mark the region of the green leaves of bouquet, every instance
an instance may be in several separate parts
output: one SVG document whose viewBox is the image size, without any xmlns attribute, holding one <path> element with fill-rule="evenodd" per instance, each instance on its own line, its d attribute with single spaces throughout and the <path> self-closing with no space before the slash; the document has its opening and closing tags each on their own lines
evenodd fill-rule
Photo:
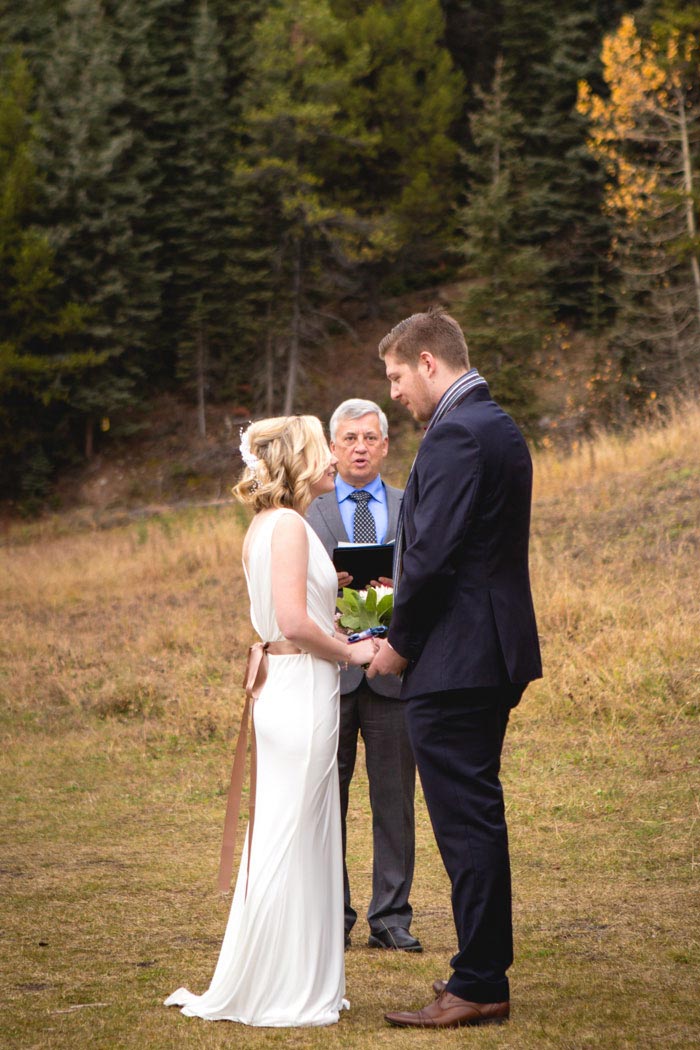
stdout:
<svg viewBox="0 0 700 1050">
<path fill-rule="evenodd" d="M 340 619 L 340 625 L 352 632 L 378 626 L 389 626 L 393 607 L 393 592 L 388 588 L 381 588 L 381 594 L 374 588 L 370 587 L 365 591 L 358 591 L 351 588 L 343 588 L 342 595 L 337 598 L 336 605 L 341 614 Z"/>
</svg>

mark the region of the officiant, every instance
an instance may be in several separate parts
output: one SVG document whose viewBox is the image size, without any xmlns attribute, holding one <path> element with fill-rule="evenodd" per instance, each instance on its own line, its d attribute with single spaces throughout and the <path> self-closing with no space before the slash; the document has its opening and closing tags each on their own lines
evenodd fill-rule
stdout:
<svg viewBox="0 0 700 1050">
<path fill-rule="evenodd" d="M 364 741 L 373 829 L 373 869 L 372 896 L 367 913 L 370 947 L 417 952 L 422 951 L 421 942 L 410 933 L 412 913 L 409 897 L 413 876 L 415 849 L 414 812 L 415 764 L 406 729 L 404 705 L 399 698 L 400 679 L 393 675 L 375 677 L 370 683 L 360 667 L 342 671 L 338 757 L 344 865 L 345 945 L 350 946 L 350 933 L 358 917 L 353 906 L 345 857 L 347 845 L 346 823 L 350 786 L 356 762 L 358 733 Z M 307 512 L 307 519 L 331 556 L 340 543 L 389 543 L 394 541 L 403 492 L 383 482 L 379 469 L 388 452 L 388 425 L 385 413 L 372 401 L 351 398 L 338 406 L 330 419 L 330 447 L 337 460 L 335 491 L 318 496 Z M 339 587 L 352 586 L 352 578 L 339 571 Z"/>
</svg>

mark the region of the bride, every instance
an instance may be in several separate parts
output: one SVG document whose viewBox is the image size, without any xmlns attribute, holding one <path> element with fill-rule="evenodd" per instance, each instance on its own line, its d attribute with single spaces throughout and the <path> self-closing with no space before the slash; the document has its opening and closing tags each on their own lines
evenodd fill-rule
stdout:
<svg viewBox="0 0 700 1050">
<path fill-rule="evenodd" d="M 333 490 L 335 469 L 319 420 L 309 415 L 258 420 L 242 435 L 241 450 L 247 467 L 233 494 L 256 512 L 243 544 L 243 560 L 249 593 L 253 628 L 269 647 L 267 678 L 254 707 L 257 766 L 254 830 L 248 829 L 226 932 L 211 985 L 200 997 L 181 987 L 164 1002 L 191 1016 L 273 1027 L 328 1025 L 337 1021 L 345 1002 L 342 847 L 336 758 L 339 708 L 338 664 L 364 665 L 373 659 L 374 642 L 365 641 L 350 645 L 333 629 L 338 577 L 319 539 L 302 517 L 314 497 Z"/>
</svg>

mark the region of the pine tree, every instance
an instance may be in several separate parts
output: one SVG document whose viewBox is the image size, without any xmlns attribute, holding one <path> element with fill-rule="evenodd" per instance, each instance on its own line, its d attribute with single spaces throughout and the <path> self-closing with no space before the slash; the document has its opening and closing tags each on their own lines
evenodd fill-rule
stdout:
<svg viewBox="0 0 700 1050">
<path fill-rule="evenodd" d="M 256 26 L 266 13 L 273 0 L 210 0 L 210 11 L 219 28 L 219 39 L 217 44 L 224 66 L 224 92 L 234 127 L 239 125 L 244 91 L 247 83 L 254 70 L 254 53 L 253 42 Z"/>
<path fill-rule="evenodd" d="M 518 86 L 511 103 L 523 119 L 525 136 L 537 121 L 547 100 L 547 91 L 545 75 L 552 49 L 552 40 L 555 24 L 550 0 L 502 0 L 503 16 L 499 53 L 502 57 L 504 72 Z M 566 5 L 565 0 L 557 13 L 558 19 Z"/>
<path fill-rule="evenodd" d="M 289 414 L 296 406 L 305 353 L 326 334 L 328 302 L 345 284 L 359 245 L 361 228 L 353 209 L 340 204 L 330 184 L 329 171 L 337 172 L 336 158 L 366 147 L 364 131 L 343 114 L 338 100 L 348 94 L 351 70 L 329 58 L 329 39 L 341 40 L 342 28 L 324 2 L 305 1 L 272 7 L 256 29 L 255 72 L 249 83 L 244 118 L 247 142 L 235 169 L 235 190 L 247 209 L 256 208 L 258 226 L 255 247 L 265 255 L 269 271 L 269 286 L 258 285 L 258 295 L 270 303 L 266 344 L 267 397 Z"/>
<path fill-rule="evenodd" d="M 189 135 L 184 147 L 188 161 L 188 193 L 182 203 L 181 217 L 183 232 L 179 257 L 173 263 L 183 288 L 184 323 L 180 339 L 180 374 L 194 378 L 197 395 L 199 436 L 206 435 L 206 403 L 210 372 L 226 366 L 232 371 L 236 336 L 230 270 L 233 251 L 231 166 L 233 162 L 233 138 L 227 108 L 224 65 L 218 53 L 219 28 L 204 0 L 199 9 L 188 72 L 189 94 L 187 112 Z"/>
<path fill-rule="evenodd" d="M 120 44 L 120 67 L 126 87 L 126 111 L 140 158 L 139 182 L 148 203 L 136 230 L 152 247 L 149 264 L 160 291 L 160 313 L 151 327 L 148 357 L 149 376 L 152 383 L 190 382 L 196 371 L 196 342 L 191 323 L 193 304 L 199 297 L 210 315 L 217 295 L 220 331 L 224 299 L 228 307 L 226 342 L 216 341 L 208 348 L 218 390 L 232 390 L 236 387 L 237 360 L 246 338 L 245 326 L 256 302 L 241 256 L 245 252 L 226 243 L 234 234 L 229 221 L 237 203 L 231 189 L 231 171 L 243 129 L 240 118 L 243 92 L 253 67 L 253 32 L 267 5 L 263 0 L 211 0 L 204 6 L 184 0 L 108 0 L 108 10 Z M 234 268 L 243 281 L 234 289 Z M 251 245 L 248 254 L 259 257 L 260 249 Z M 200 384 L 199 427 L 203 427 Z M 201 361 L 206 340 L 199 339 Z"/>
<path fill-rule="evenodd" d="M 117 44 L 99 0 L 67 0 L 67 23 L 59 27 L 60 42 L 47 69 L 42 95 L 41 158 L 46 180 L 45 219 L 50 242 L 56 247 L 59 276 L 72 295 L 89 306 L 91 313 L 85 334 L 91 348 L 106 355 L 109 361 L 88 387 L 75 392 L 73 404 L 85 417 L 85 453 L 91 456 L 95 422 L 102 416 L 110 416 L 134 402 L 137 382 L 143 374 L 145 344 L 144 331 L 158 311 L 158 289 L 149 264 L 151 251 L 136 235 L 136 226 L 145 214 L 147 199 L 134 164 L 134 137 L 125 108 L 125 86 L 118 67 Z"/>
<path fill-rule="evenodd" d="M 478 74 L 484 84 L 485 55 L 501 54 L 505 73 L 517 87 L 508 104 L 521 116 L 522 177 L 528 182 L 523 209 L 518 215 L 519 243 L 543 248 L 549 264 L 547 283 L 550 300 L 560 318 L 598 330 L 609 321 L 612 307 L 609 291 L 611 282 L 607 253 L 611 226 L 602 206 L 603 172 L 587 147 L 586 122 L 576 108 L 577 83 L 582 77 L 601 84 L 598 55 L 602 33 L 628 8 L 638 6 L 640 0 L 599 0 L 591 5 L 583 0 L 562 0 L 553 19 L 550 0 L 506 0 L 484 9 L 478 0 L 455 4 L 447 0 L 442 4 L 449 12 L 449 24 L 464 37 L 461 51 L 463 67 Z M 478 25 L 486 41 L 476 57 L 469 48 L 468 30 Z M 478 112 L 478 94 L 469 108 L 470 117 Z"/>
<path fill-rule="evenodd" d="M 505 71 L 518 87 L 511 102 L 525 120 L 525 143 L 528 153 L 534 144 L 529 142 L 530 128 L 536 126 L 549 99 L 550 85 L 550 62 L 559 45 L 562 23 L 565 37 L 571 32 L 571 25 L 566 25 L 584 14 L 593 20 L 599 40 L 606 30 L 616 25 L 622 14 L 638 7 L 643 0 L 594 0 L 585 4 L 580 0 L 560 0 L 554 9 L 551 0 L 501 0 L 503 16 L 500 31 L 499 52 L 503 57 Z M 581 44 L 572 39 L 568 45 L 574 47 L 574 55 Z"/>
<path fill-rule="evenodd" d="M 124 88 L 120 116 L 129 133 L 128 171 L 138 189 L 140 206 L 134 209 L 131 220 L 132 260 L 137 269 L 134 282 L 147 293 L 145 308 L 138 311 L 140 367 L 148 384 L 161 382 L 164 373 L 170 376 L 173 372 L 175 352 L 168 329 L 170 319 L 164 305 L 167 284 L 172 274 L 172 263 L 164 248 L 161 214 L 164 197 L 164 167 L 162 163 L 162 143 L 156 131 L 163 87 L 161 81 L 163 70 L 153 54 L 153 39 L 156 32 L 152 0 L 105 0 L 105 11 L 114 45 L 114 59 Z"/>
<path fill-rule="evenodd" d="M 475 88 L 486 92 L 492 83 L 496 59 L 500 52 L 503 15 L 503 5 L 501 0 L 440 0 L 445 18 L 445 42 L 457 67 L 462 70 L 465 77 L 465 97 L 467 112 L 473 108 L 475 100 Z"/>
<path fill-rule="evenodd" d="M 636 401 L 700 382 L 700 247 L 697 187 L 700 132 L 700 37 L 692 33 L 682 36 L 672 26 L 661 41 L 641 38 L 632 18 L 626 15 L 617 31 L 606 38 L 603 50 L 607 97 L 597 96 L 585 82 L 580 89 L 579 107 L 591 120 L 591 148 L 604 162 L 609 178 L 606 203 L 615 226 L 614 262 L 620 274 L 617 326 L 613 338 L 630 400 Z"/>
<path fill-rule="evenodd" d="M 58 448 L 52 438 L 58 425 L 71 416 L 68 407 L 75 385 L 84 383 L 100 363 L 99 355 L 79 350 L 85 313 L 76 303 L 67 300 L 55 273 L 53 252 L 45 236 L 32 224 L 38 187 L 34 155 L 35 125 L 30 103 L 34 87 L 25 61 L 16 53 L 6 60 L 0 74 L 0 332 L 0 469 L 7 492 L 20 491 L 29 500 L 44 495 L 54 463 L 70 450 Z"/>
<path fill-rule="evenodd" d="M 648 32 L 657 42 L 661 48 L 665 47 L 670 37 L 676 35 L 680 46 L 684 47 L 689 40 L 696 39 L 700 29 L 700 0 L 647 0 L 635 17 L 635 21 L 640 31 L 648 27 Z"/>
<path fill-rule="evenodd" d="M 532 208 L 521 220 L 529 242 L 542 245 L 550 264 L 548 279 L 552 303 L 561 318 L 599 330 L 611 315 L 612 301 L 609 293 L 601 294 L 601 288 L 609 289 L 611 278 L 608 256 L 611 232 L 609 220 L 603 209 L 604 171 L 587 146 L 587 121 L 576 107 L 578 82 L 582 79 L 592 79 L 598 75 L 599 25 L 583 4 L 583 9 L 559 18 L 553 34 L 554 51 L 541 74 L 546 96 L 539 118 L 529 130 L 529 149 L 528 180 L 532 190 Z"/>
<path fill-rule="evenodd" d="M 233 246 L 227 272 L 230 280 L 232 301 L 235 305 L 236 363 L 240 362 L 240 370 L 234 388 L 246 404 L 259 406 L 264 415 L 273 416 L 279 409 L 282 399 L 280 369 L 284 369 L 285 343 L 285 327 L 288 315 L 285 302 L 282 269 L 285 256 L 279 237 L 277 198 L 271 204 L 270 197 L 273 187 L 270 179 L 256 180 L 256 151 L 251 148 L 247 160 L 240 159 L 234 170 L 232 210 L 233 220 L 232 234 Z"/>
<path fill-rule="evenodd" d="M 10 62 L 18 47 L 29 66 L 30 72 L 35 83 L 39 81 L 51 52 L 54 33 L 59 20 L 63 15 L 64 0 L 34 0 L 30 3 L 19 3 L 15 0 L 0 0 L 0 63 Z"/>
<path fill-rule="evenodd" d="M 190 0 L 145 0 L 135 4 L 137 18 L 147 16 L 147 22 L 142 31 L 142 43 L 145 47 L 145 62 L 143 66 L 134 65 L 126 79 L 129 97 L 138 99 L 140 114 L 131 116 L 131 129 L 141 131 L 147 140 L 153 163 L 149 180 L 142 182 L 148 198 L 144 229 L 152 243 L 157 246 L 152 265 L 159 285 L 160 307 L 157 360 L 152 361 L 153 373 L 161 383 L 173 380 L 177 368 L 178 348 L 187 316 L 187 279 L 179 264 L 188 240 L 181 207 L 190 194 L 191 155 L 188 146 L 191 130 L 189 115 L 190 87 L 188 77 L 194 29 L 194 11 Z"/>
<path fill-rule="evenodd" d="M 369 239 L 363 256 L 367 291 L 376 305 L 380 293 L 423 282 L 442 264 L 453 236 L 458 148 L 452 134 L 462 109 L 464 82 L 443 42 L 445 30 L 444 17 L 438 0 L 367 0 L 361 3 L 333 0 L 332 9 L 342 23 L 342 34 L 329 45 L 337 66 L 348 70 L 351 77 L 347 92 L 338 101 L 350 123 L 364 130 L 367 148 L 339 156 L 333 180 L 340 194 L 367 223 Z"/>
<path fill-rule="evenodd" d="M 468 157 L 470 169 L 470 197 L 460 216 L 465 235 L 464 252 L 470 281 L 457 313 L 463 321 L 476 366 L 486 375 L 497 399 L 531 432 L 537 415 L 535 387 L 537 359 L 551 326 L 546 293 L 546 263 L 539 248 L 521 244 L 518 231 L 519 214 L 529 205 L 521 155 L 523 119 L 512 107 L 510 81 L 498 61 L 491 93 L 481 96 L 482 109 L 472 122 L 475 149 Z"/>
</svg>

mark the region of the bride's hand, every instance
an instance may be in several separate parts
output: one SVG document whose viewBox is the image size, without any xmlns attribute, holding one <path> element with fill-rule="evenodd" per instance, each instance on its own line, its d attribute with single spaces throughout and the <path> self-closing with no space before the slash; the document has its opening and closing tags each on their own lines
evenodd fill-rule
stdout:
<svg viewBox="0 0 700 1050">
<path fill-rule="evenodd" d="M 372 661 L 377 647 L 375 641 L 371 638 L 362 641 L 347 645 L 348 654 L 347 659 L 348 663 L 353 666 L 359 666 L 368 665 Z"/>
</svg>

